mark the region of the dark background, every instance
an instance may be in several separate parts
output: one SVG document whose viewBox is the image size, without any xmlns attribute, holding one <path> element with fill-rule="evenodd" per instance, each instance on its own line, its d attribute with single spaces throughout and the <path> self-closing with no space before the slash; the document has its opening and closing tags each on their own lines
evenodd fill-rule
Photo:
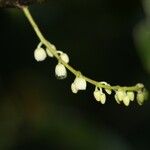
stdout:
<svg viewBox="0 0 150 150">
<path fill-rule="evenodd" d="M 56 80 L 54 70 L 57 63 L 56 59 L 49 58 L 44 61 L 39 63 L 34 60 L 33 53 L 39 41 L 20 9 L 1 9 L 0 12 L 0 71 L 0 150 L 26 150 L 69 149 L 74 150 L 78 149 L 93 150 L 132 150 L 149 149 L 150 129 L 149 131 L 150 121 L 150 105 L 149 101 L 145 102 L 143 106 L 138 106 L 136 101 L 131 103 L 129 107 L 117 104 L 112 96 L 108 96 L 106 104 L 102 105 L 95 101 L 93 95 L 94 87 L 89 84 L 87 90 L 74 95 L 69 88 L 75 77 L 68 72 L 68 78 L 64 80 Z M 71 65 L 84 74 L 96 80 L 105 81 L 113 85 L 134 85 L 139 82 L 144 83 L 149 90 L 150 87 L 150 73 L 145 69 L 138 51 L 138 44 L 136 44 L 133 32 L 135 28 L 141 21 L 145 19 L 145 13 L 142 5 L 142 1 L 134 0 L 128 0 L 124 1 L 116 0 L 53 0 L 42 4 L 30 5 L 30 9 L 41 30 L 50 42 L 56 45 L 57 49 L 64 51 L 69 55 Z"/>
</svg>

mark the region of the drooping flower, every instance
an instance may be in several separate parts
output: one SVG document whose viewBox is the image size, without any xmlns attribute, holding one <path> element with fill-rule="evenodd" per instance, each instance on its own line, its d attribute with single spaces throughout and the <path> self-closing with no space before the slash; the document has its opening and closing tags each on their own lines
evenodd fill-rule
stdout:
<svg viewBox="0 0 150 150">
<path fill-rule="evenodd" d="M 139 105 L 142 105 L 144 101 L 145 97 L 144 99 L 144 93 L 142 91 L 138 91 L 137 96 L 137 101 Z"/>
<path fill-rule="evenodd" d="M 53 55 L 47 47 L 46 49 L 47 54 L 49 57 L 53 57 Z"/>
<path fill-rule="evenodd" d="M 75 84 L 73 82 L 71 85 L 71 89 L 74 94 L 76 94 L 78 91 L 76 88 Z"/>
<path fill-rule="evenodd" d="M 60 57 L 65 63 L 69 63 L 69 57 L 66 53 L 62 53 L 61 55 L 60 53 Z"/>
<path fill-rule="evenodd" d="M 37 61 L 41 61 L 45 60 L 47 56 L 45 50 L 43 48 L 39 47 L 37 47 L 34 52 L 34 57 L 36 60 Z"/>
<path fill-rule="evenodd" d="M 125 106 L 129 106 L 130 100 L 128 95 L 127 95 L 123 98 L 123 102 Z"/>
<path fill-rule="evenodd" d="M 96 100 L 102 103 L 103 104 L 105 104 L 106 100 L 106 95 L 103 93 L 101 87 L 99 90 L 96 86 L 94 93 L 93 94 Z"/>
<path fill-rule="evenodd" d="M 80 90 L 86 90 L 87 84 L 85 79 L 81 76 L 77 77 L 76 77 L 74 81 L 71 85 L 71 89 L 73 93 L 76 93 Z"/>
<path fill-rule="evenodd" d="M 57 53 L 60 57 L 65 63 L 69 63 L 69 56 L 65 53 L 62 51 L 58 50 Z"/>
<path fill-rule="evenodd" d="M 108 82 L 103 81 L 98 83 L 106 85 L 110 87 L 111 87 L 110 84 L 106 83 Z M 106 93 L 110 95 L 111 95 L 112 91 L 109 89 L 105 88 Z"/>
<path fill-rule="evenodd" d="M 126 91 L 122 89 L 118 89 L 116 92 L 115 97 L 116 102 L 119 104 L 121 103 L 119 102 L 123 102 L 125 106 L 129 106 L 131 100 L 132 102 L 134 99 L 134 92 L 130 91 Z"/>
<path fill-rule="evenodd" d="M 47 54 L 49 57 L 53 57 L 53 55 L 47 46 L 46 50 Z M 56 51 L 57 51 L 56 47 L 54 47 L 56 46 L 50 43 L 49 44 L 51 48 L 52 49 Z"/>
<path fill-rule="evenodd" d="M 86 90 L 87 84 L 85 79 L 81 77 L 76 77 L 74 81 L 74 84 L 77 90 Z"/>
<path fill-rule="evenodd" d="M 134 99 L 134 92 L 130 91 L 128 91 L 127 94 L 128 98 L 129 96 L 130 101 L 133 101 Z"/>
<path fill-rule="evenodd" d="M 119 88 L 116 92 L 116 97 L 117 97 L 119 101 L 123 101 L 124 97 L 125 99 L 126 93 L 124 90 L 120 89 Z"/>
<path fill-rule="evenodd" d="M 67 76 L 67 71 L 64 65 L 60 63 L 58 63 L 55 68 L 55 74 L 58 79 L 65 79 Z"/>
</svg>

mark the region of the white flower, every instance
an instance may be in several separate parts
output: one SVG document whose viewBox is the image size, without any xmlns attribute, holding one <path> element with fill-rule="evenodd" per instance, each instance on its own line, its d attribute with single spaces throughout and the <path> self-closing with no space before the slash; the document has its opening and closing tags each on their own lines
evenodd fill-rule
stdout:
<svg viewBox="0 0 150 150">
<path fill-rule="evenodd" d="M 49 57 L 53 57 L 53 55 L 47 47 L 46 49 L 47 54 Z"/>
<path fill-rule="evenodd" d="M 119 105 L 121 101 L 126 105 L 124 106 L 129 106 L 131 100 L 132 102 L 134 99 L 134 92 L 130 91 L 127 92 L 121 89 L 118 89 L 118 91 L 116 91 L 115 98 L 116 101 Z"/>
<path fill-rule="evenodd" d="M 130 102 L 130 100 L 128 96 L 126 95 L 123 99 L 123 103 L 126 105 L 124 106 L 128 106 Z"/>
<path fill-rule="evenodd" d="M 115 96 L 114 96 L 117 103 L 120 104 L 120 102 L 116 93 Z"/>
<path fill-rule="evenodd" d="M 76 88 L 75 84 L 73 83 L 72 82 L 71 87 L 72 92 L 76 94 L 78 91 Z"/>
<path fill-rule="evenodd" d="M 110 95 L 111 95 L 112 91 L 109 89 L 107 89 L 105 88 L 106 93 Z M 98 83 L 103 84 L 109 86 L 111 85 L 107 83 L 108 82 L 103 81 Z"/>
<path fill-rule="evenodd" d="M 125 98 L 126 94 L 126 92 L 120 89 L 119 88 L 117 92 L 116 90 L 116 97 L 117 97 L 119 101 L 121 101 Z"/>
<path fill-rule="evenodd" d="M 47 56 L 45 50 L 42 48 L 39 47 L 35 49 L 34 53 L 34 57 L 37 61 L 41 61 L 45 60 Z"/>
<path fill-rule="evenodd" d="M 137 101 L 139 105 L 142 105 L 144 101 L 144 95 L 142 91 L 139 91 L 137 94 Z"/>
<path fill-rule="evenodd" d="M 144 88 L 144 85 L 142 83 L 139 83 L 135 85 L 138 86 L 140 88 Z"/>
<path fill-rule="evenodd" d="M 53 57 L 53 55 L 49 49 L 47 47 L 46 50 L 47 54 L 49 57 Z M 54 45 L 50 43 L 49 42 L 50 47 L 54 50 L 56 51 L 56 49 L 55 45 Z"/>
<path fill-rule="evenodd" d="M 62 53 L 61 55 L 60 53 L 60 57 L 65 63 L 69 63 L 69 57 L 66 53 Z"/>
<path fill-rule="evenodd" d="M 73 93 L 76 93 L 80 90 L 86 90 L 87 84 L 85 79 L 81 76 L 80 77 L 76 77 L 74 81 L 71 85 L 71 89 Z"/>
<path fill-rule="evenodd" d="M 110 95 L 111 95 L 112 91 L 108 89 L 105 89 L 106 93 Z"/>
<path fill-rule="evenodd" d="M 85 79 L 81 77 L 76 77 L 74 81 L 74 84 L 77 90 L 86 90 L 87 84 Z"/>
<path fill-rule="evenodd" d="M 102 103 L 103 104 L 105 104 L 106 100 L 106 96 L 102 91 L 102 89 L 98 90 L 98 88 L 96 86 L 94 93 L 93 94 L 96 100 Z"/>
<path fill-rule="evenodd" d="M 134 99 L 134 92 L 129 91 L 128 90 L 127 95 L 132 102 Z"/>
<path fill-rule="evenodd" d="M 63 79 L 67 77 L 67 71 L 64 65 L 60 63 L 58 63 L 55 68 L 55 74 L 58 79 Z"/>
</svg>

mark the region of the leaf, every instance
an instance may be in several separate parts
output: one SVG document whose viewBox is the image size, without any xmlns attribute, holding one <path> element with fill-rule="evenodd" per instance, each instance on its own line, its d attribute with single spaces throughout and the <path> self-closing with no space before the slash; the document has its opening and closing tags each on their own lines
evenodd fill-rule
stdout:
<svg viewBox="0 0 150 150">
<path fill-rule="evenodd" d="M 135 30 L 135 34 L 134 34 L 137 47 L 138 52 L 143 64 L 143 65 L 148 72 L 150 73 L 150 23 L 148 22 L 143 22 L 141 23 L 137 26 Z"/>
</svg>

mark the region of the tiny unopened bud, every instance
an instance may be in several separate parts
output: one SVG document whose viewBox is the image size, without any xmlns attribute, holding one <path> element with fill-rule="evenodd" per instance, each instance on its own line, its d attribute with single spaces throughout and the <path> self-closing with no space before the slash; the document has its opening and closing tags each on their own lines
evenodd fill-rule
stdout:
<svg viewBox="0 0 150 150">
<path fill-rule="evenodd" d="M 53 55 L 47 47 L 46 49 L 47 54 L 49 57 L 53 57 Z"/>
<path fill-rule="evenodd" d="M 65 66 L 60 63 L 58 63 L 55 68 L 55 74 L 58 79 L 65 79 L 67 76 L 67 71 L 65 67 Z"/>
<path fill-rule="evenodd" d="M 135 85 L 138 86 L 140 88 L 144 88 L 144 85 L 142 83 L 139 83 Z"/>
<path fill-rule="evenodd" d="M 41 61 L 45 60 L 47 56 L 45 50 L 42 48 L 36 48 L 34 52 L 34 57 L 36 60 L 37 61 Z"/>
<path fill-rule="evenodd" d="M 69 63 L 69 57 L 66 53 L 62 53 L 61 55 L 60 53 L 60 57 L 65 63 Z"/>
</svg>

